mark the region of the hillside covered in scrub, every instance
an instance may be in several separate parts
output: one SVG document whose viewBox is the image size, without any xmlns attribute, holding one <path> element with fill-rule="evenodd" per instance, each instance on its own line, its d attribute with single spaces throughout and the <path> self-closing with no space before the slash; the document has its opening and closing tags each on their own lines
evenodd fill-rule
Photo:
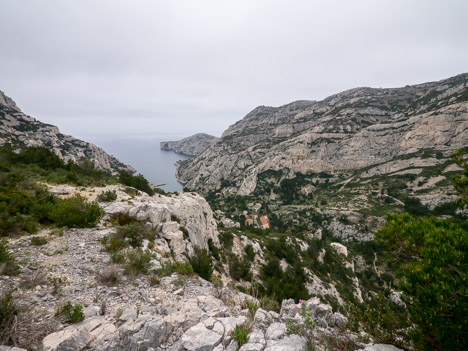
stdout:
<svg viewBox="0 0 468 351">
<path fill-rule="evenodd" d="M 33 145 L 4 143 L 0 148 L 0 345 L 0 349 L 15 351 L 19 349 L 53 351 L 77 350 L 266 351 L 335 350 L 391 351 L 402 350 L 465 350 L 468 346 L 468 308 L 466 279 L 468 272 L 468 236 L 467 215 L 468 163 L 466 159 L 466 74 L 445 81 L 383 92 L 390 109 L 399 113 L 378 118 L 368 111 L 366 128 L 350 127 L 347 137 L 339 133 L 342 142 L 352 140 L 356 134 L 370 136 L 381 133 L 395 136 L 380 139 L 385 147 L 372 162 L 359 169 L 299 171 L 294 166 L 309 164 L 302 157 L 290 164 L 275 161 L 275 168 L 256 171 L 258 164 L 245 158 L 244 168 L 255 167 L 254 187 L 246 186 L 243 172 L 216 179 L 219 166 L 208 175 L 216 181 L 201 177 L 214 165 L 230 159 L 228 135 L 246 136 L 230 132 L 188 163 L 181 162 L 178 172 L 197 163 L 200 172 L 182 192 L 167 193 L 151 186 L 142 175 L 134 175 L 123 169 L 117 174 L 85 157 L 67 158 L 48 143 Z M 250 119 L 265 133 L 282 118 L 322 120 L 295 110 L 294 118 L 280 109 Z M 404 129 L 408 140 L 430 140 L 423 146 L 385 156 L 389 149 L 396 150 Z M 376 103 L 373 90 L 359 89 L 339 94 L 334 101 L 351 98 Z M 336 106 L 329 110 L 319 103 L 331 126 L 344 121 Z M 283 146 L 316 128 L 307 124 L 278 143 Z M 411 94 L 419 103 L 408 103 L 408 115 L 400 110 L 401 94 Z M 254 156 L 263 144 L 278 139 L 269 136 L 247 149 Z M 431 109 L 423 106 L 422 90 L 431 96 Z M 337 155 L 320 153 L 331 166 Z M 220 156 L 212 153 L 221 145 L 228 151 Z M 445 121 L 440 133 L 432 133 L 438 122 Z M 352 114 L 362 113 L 359 103 Z M 245 120 L 228 130 L 238 130 Z M 393 126 L 387 125 L 388 119 L 396 119 Z M 13 109 L 10 99 L 4 103 Z M 256 128 L 256 138 L 263 136 Z"/>
<path fill-rule="evenodd" d="M 0 145 L 10 144 L 15 151 L 18 151 L 25 147 L 32 146 L 43 146 L 48 148 L 66 162 L 70 160 L 76 163 L 85 158 L 91 161 L 97 169 L 117 174 L 121 170 L 126 170 L 130 172 L 136 172 L 133 168 L 124 164 L 98 147 L 92 144 L 61 133 L 58 127 L 41 122 L 23 113 L 13 100 L 0 91 Z"/>
</svg>

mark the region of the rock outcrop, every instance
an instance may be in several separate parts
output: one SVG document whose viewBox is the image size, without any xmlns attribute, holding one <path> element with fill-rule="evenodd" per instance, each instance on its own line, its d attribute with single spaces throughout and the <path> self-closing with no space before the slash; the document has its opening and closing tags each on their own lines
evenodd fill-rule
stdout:
<svg viewBox="0 0 468 351">
<path fill-rule="evenodd" d="M 325 172 L 334 173 L 363 170 L 362 177 L 398 171 L 408 167 L 425 167 L 435 160 L 412 159 L 411 153 L 427 149 L 440 151 L 442 157 L 446 157 L 456 149 L 468 146 L 468 73 L 441 81 L 393 89 L 356 88 L 329 97 L 322 101 L 298 101 L 277 108 L 262 106 L 256 108 L 243 119 L 228 128 L 217 142 L 195 158 L 178 162 L 177 179 L 192 189 L 204 191 L 218 189 L 226 180 L 231 186 L 231 191 L 241 195 L 251 194 L 256 188 L 259 174 L 268 170 L 281 171 L 291 178 L 298 173 L 305 174 Z"/>
<path fill-rule="evenodd" d="M 102 149 L 92 144 L 61 133 L 58 127 L 48 124 L 43 123 L 23 113 L 13 100 L 0 91 L 0 145 L 10 143 L 16 151 L 28 146 L 43 146 L 49 148 L 65 161 L 71 160 L 78 163 L 82 158 L 86 158 L 94 162 L 96 168 L 114 173 L 118 172 L 122 169 L 135 172 L 133 168 L 124 164 L 114 157 L 108 154 Z"/>
<path fill-rule="evenodd" d="M 183 154 L 191 156 L 196 156 L 200 154 L 216 142 L 219 138 L 204 133 L 201 133 L 182 139 L 178 141 L 169 141 L 161 142 L 160 146 L 162 150 L 173 150 L 174 152 Z"/>
</svg>

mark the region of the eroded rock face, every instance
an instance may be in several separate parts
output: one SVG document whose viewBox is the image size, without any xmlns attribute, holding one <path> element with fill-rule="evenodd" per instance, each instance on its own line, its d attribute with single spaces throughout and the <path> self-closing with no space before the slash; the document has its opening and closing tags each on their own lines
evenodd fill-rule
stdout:
<svg viewBox="0 0 468 351">
<path fill-rule="evenodd" d="M 204 133 L 201 133 L 182 139 L 178 141 L 168 141 L 159 143 L 162 150 L 173 150 L 174 152 L 183 154 L 187 155 L 196 156 L 200 154 L 217 141 L 219 138 Z"/>
<path fill-rule="evenodd" d="M 468 105 L 466 94 L 468 87 L 468 73 L 441 81 L 394 89 L 355 88 L 332 96 L 322 101 L 298 101 L 277 108 L 261 106 L 256 108 L 240 121 L 229 127 L 218 141 L 194 159 L 182 161 L 178 164 L 177 175 L 179 180 L 190 188 L 205 191 L 219 188 L 222 181 L 230 181 L 232 191 L 241 195 L 251 194 L 256 189 L 258 174 L 268 170 L 280 170 L 292 177 L 297 173 L 339 172 L 374 167 L 363 171 L 362 177 L 399 171 L 408 167 L 425 167 L 440 161 L 436 159 L 403 158 L 420 150 L 429 149 L 441 151 L 445 157 L 457 149 L 468 145 Z M 398 161 L 391 161 L 398 157 Z"/>
<path fill-rule="evenodd" d="M 71 160 L 77 162 L 84 158 L 86 158 L 94 162 L 96 168 L 114 173 L 116 173 L 123 169 L 133 172 L 136 171 L 131 167 L 124 164 L 114 157 L 108 154 L 102 149 L 92 144 L 61 133 L 56 126 L 43 123 L 25 114 L 18 108 L 13 100 L 0 91 L 0 145 L 8 143 L 12 144 L 14 150 L 18 150 L 28 146 L 43 146 L 50 149 L 61 158 L 65 161 Z"/>
<path fill-rule="evenodd" d="M 194 247 L 199 247 L 203 249 L 208 249 L 208 241 L 211 239 L 215 245 L 219 246 L 217 225 L 210 207 L 204 198 L 195 193 L 182 192 L 176 195 L 158 195 L 150 196 L 144 193 L 132 198 L 123 192 L 120 186 L 112 186 L 107 188 L 117 190 L 118 198 L 115 202 L 101 204 L 102 209 L 109 215 L 120 212 L 133 216 L 142 221 L 146 221 L 148 225 L 155 229 L 168 244 L 157 240 L 155 244 L 162 247 L 163 252 L 171 248 L 175 255 L 176 259 L 182 261 L 186 260 L 185 255 L 193 255 Z"/>
</svg>

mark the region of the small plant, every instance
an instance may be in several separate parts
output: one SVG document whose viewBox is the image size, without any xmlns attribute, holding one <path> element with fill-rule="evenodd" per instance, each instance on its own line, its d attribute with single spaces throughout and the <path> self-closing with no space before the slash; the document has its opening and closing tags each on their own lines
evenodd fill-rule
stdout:
<svg viewBox="0 0 468 351">
<path fill-rule="evenodd" d="M 150 268 L 150 262 L 153 257 L 151 253 L 146 251 L 137 250 L 127 252 L 127 262 L 125 266 L 125 274 L 130 275 L 147 274 Z"/>
<path fill-rule="evenodd" d="M 108 269 L 98 273 L 96 277 L 99 282 L 105 285 L 110 286 L 115 285 L 119 283 L 121 278 L 117 268 L 113 265 L 108 268 Z"/>
<path fill-rule="evenodd" d="M 247 343 L 249 339 L 250 328 L 247 324 L 244 324 L 240 325 L 236 325 L 231 335 L 233 340 L 234 340 L 238 343 L 239 349 L 243 345 Z"/>
<path fill-rule="evenodd" d="M 155 286 L 160 284 L 160 280 L 159 278 L 155 276 L 151 276 L 149 279 L 149 282 L 150 286 Z"/>
<path fill-rule="evenodd" d="M 174 286 L 179 287 L 183 287 L 185 283 L 185 281 L 182 277 L 178 277 L 177 279 L 173 281 Z"/>
<path fill-rule="evenodd" d="M 31 238 L 31 244 L 35 246 L 41 246 L 47 244 L 48 241 L 47 238 L 43 237 L 35 236 Z"/>
<path fill-rule="evenodd" d="M 8 292 L 0 298 L 0 342 L 5 339 L 9 339 L 8 335 L 13 327 L 13 322 L 15 318 L 18 313 L 18 311 L 14 303 L 13 298 L 11 292 Z"/>
<path fill-rule="evenodd" d="M 53 289 L 52 292 L 53 295 L 57 295 L 61 293 L 63 286 L 65 286 L 67 282 L 67 280 L 66 278 L 58 277 L 51 277 L 53 278 L 49 278 L 49 281 L 52 286 Z"/>
<path fill-rule="evenodd" d="M 0 240 L 0 275 L 15 275 L 19 273 L 19 268 L 15 262 L 15 258 L 11 255 L 6 246 L 7 242 L 6 240 L 2 240 L 1 242 Z"/>
<path fill-rule="evenodd" d="M 118 225 L 121 226 L 137 222 L 139 221 L 134 217 L 122 212 L 111 213 L 110 217 L 113 223 Z"/>
<path fill-rule="evenodd" d="M 274 299 L 267 296 L 265 296 L 259 299 L 260 307 L 265 310 L 267 311 L 271 311 L 280 312 L 281 307 L 279 303 Z"/>
<path fill-rule="evenodd" d="M 85 318 L 83 311 L 83 307 L 81 304 L 77 304 L 73 305 L 69 300 L 67 303 L 58 309 L 56 313 L 56 317 L 62 316 L 64 322 L 67 323 L 78 323 L 84 320 Z"/>
<path fill-rule="evenodd" d="M 214 286 L 218 288 L 223 286 L 223 283 L 219 275 L 215 274 L 212 274 L 210 280 Z"/>
<path fill-rule="evenodd" d="M 259 306 L 256 302 L 246 299 L 245 299 L 241 305 L 242 309 L 248 309 L 252 317 L 254 317 L 257 310 L 258 310 Z"/>
<path fill-rule="evenodd" d="M 121 264 L 125 262 L 125 255 L 119 252 L 116 252 L 111 254 L 111 261 L 114 263 Z"/>
<path fill-rule="evenodd" d="M 47 282 L 47 272 L 46 272 L 39 270 L 38 271 L 32 272 L 25 276 L 23 278 L 20 284 L 22 288 L 23 287 L 29 289 L 34 289 L 36 286 L 41 285 L 45 285 Z"/>
<path fill-rule="evenodd" d="M 116 200 L 117 198 L 117 194 L 115 190 L 108 190 L 101 193 L 97 196 L 97 201 L 100 202 L 112 202 Z"/>
</svg>

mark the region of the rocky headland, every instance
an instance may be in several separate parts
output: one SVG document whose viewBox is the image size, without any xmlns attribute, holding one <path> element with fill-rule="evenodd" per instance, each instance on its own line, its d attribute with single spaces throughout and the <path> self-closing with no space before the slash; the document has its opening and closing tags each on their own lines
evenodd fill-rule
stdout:
<svg viewBox="0 0 468 351">
<path fill-rule="evenodd" d="M 203 133 L 199 133 L 186 138 L 184 138 L 178 141 L 167 141 L 159 143 L 162 150 L 171 150 L 177 153 L 183 154 L 191 156 L 196 156 L 200 154 L 216 142 L 219 138 Z"/>
</svg>

